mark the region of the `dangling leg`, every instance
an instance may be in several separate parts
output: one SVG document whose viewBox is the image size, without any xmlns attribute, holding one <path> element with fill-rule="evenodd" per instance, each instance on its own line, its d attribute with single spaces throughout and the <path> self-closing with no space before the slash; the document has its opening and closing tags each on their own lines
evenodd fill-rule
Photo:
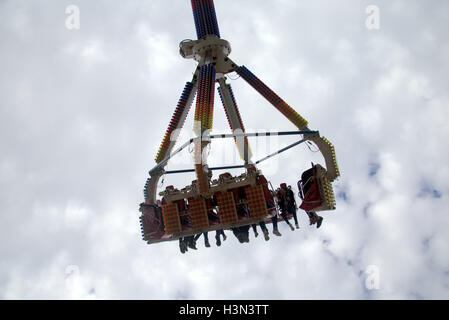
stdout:
<svg viewBox="0 0 449 320">
<path fill-rule="evenodd" d="M 216 230 L 216 234 L 215 236 L 216 240 L 216 244 L 217 246 L 221 246 L 220 231 L 221 230 Z"/>
<path fill-rule="evenodd" d="M 281 210 L 281 215 L 283 219 L 289 226 L 292 231 L 296 230 L 295 229 L 288 219 L 287 215 L 286 210 Z"/>
<path fill-rule="evenodd" d="M 210 247 L 210 245 L 208 237 L 208 232 L 204 232 L 203 235 L 204 239 L 205 247 Z"/>
<path fill-rule="evenodd" d="M 264 235 L 264 238 L 267 242 L 269 239 L 269 233 L 267 227 L 266 229 L 266 225 L 264 221 L 260 221 L 259 224 L 261 228 Z"/>
<path fill-rule="evenodd" d="M 219 229 L 221 230 L 217 230 L 218 236 L 222 235 L 223 237 L 223 241 L 226 241 L 227 238 L 225 234 L 223 229 Z"/>
<path fill-rule="evenodd" d="M 216 240 L 216 244 L 217 246 L 221 246 L 221 240 L 220 235 L 224 236 L 223 237 L 223 241 L 227 240 L 226 239 L 226 235 L 224 233 L 223 229 L 219 229 L 221 230 L 216 230 L 216 234 L 215 236 Z"/>
<path fill-rule="evenodd" d="M 196 246 L 196 242 L 194 238 L 194 236 L 187 236 L 189 237 L 185 237 L 184 240 L 189 248 L 196 250 L 197 250 Z"/>
<path fill-rule="evenodd" d="M 321 225 L 324 218 L 320 216 L 318 216 L 317 224 L 317 228 L 319 228 Z"/>
<path fill-rule="evenodd" d="M 270 219 L 272 220 L 273 228 L 273 234 L 275 234 L 277 236 L 281 236 L 281 234 L 278 229 L 278 221 L 277 214 L 276 214 Z"/>
<path fill-rule="evenodd" d="M 181 253 L 183 253 L 183 254 L 187 251 L 187 247 L 185 241 L 184 243 L 183 238 L 179 238 L 179 245 Z"/>
<path fill-rule="evenodd" d="M 321 225 L 324 218 L 316 214 L 316 212 L 312 211 L 314 212 L 308 212 L 308 214 L 310 213 L 309 217 L 312 216 L 312 217 L 311 221 L 313 219 L 313 223 L 311 222 L 311 224 L 317 224 L 317 228 L 319 228 Z"/>
<path fill-rule="evenodd" d="M 298 221 L 297 214 L 296 210 L 294 210 L 293 215 L 295 221 L 295 225 L 296 229 L 299 229 L 299 225 Z"/>
<path fill-rule="evenodd" d="M 308 211 L 306 211 L 307 216 L 308 214 L 309 220 L 309 225 L 312 225 L 316 223 L 317 221 L 317 216 L 314 212 Z"/>
<path fill-rule="evenodd" d="M 252 224 L 251 226 L 253 230 L 254 234 L 256 238 L 258 237 L 257 226 L 256 224 Z"/>
<path fill-rule="evenodd" d="M 295 224 L 296 229 L 299 229 L 299 225 L 297 215 L 297 211 L 295 206 L 291 206 L 289 209 L 289 211 L 293 216 Z"/>
</svg>

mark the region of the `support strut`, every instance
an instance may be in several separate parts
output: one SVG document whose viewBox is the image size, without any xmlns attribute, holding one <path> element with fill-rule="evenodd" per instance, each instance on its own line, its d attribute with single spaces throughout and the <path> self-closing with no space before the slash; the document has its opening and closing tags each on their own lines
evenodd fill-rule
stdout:
<svg viewBox="0 0 449 320">
<path fill-rule="evenodd" d="M 210 142 L 207 137 L 210 133 L 213 123 L 214 97 L 216 76 L 215 67 L 210 63 L 203 65 L 200 69 L 198 83 L 198 94 L 196 104 L 195 114 L 194 131 L 201 139 L 196 140 L 194 146 L 194 152 L 195 166 L 197 178 L 198 189 L 201 194 L 207 193 L 209 186 L 209 181 L 206 158 L 204 151 Z"/>
<path fill-rule="evenodd" d="M 179 131 L 183 126 L 190 109 L 197 90 L 196 83 L 196 75 L 191 82 L 187 82 L 173 114 L 155 159 L 156 163 L 161 162 L 166 156 L 172 150 L 176 143 Z"/>
<path fill-rule="evenodd" d="M 192 9 L 193 13 L 196 30 L 198 39 L 200 39 L 208 35 L 215 35 L 220 39 L 220 34 L 213 0 L 191 0 Z"/>
<path fill-rule="evenodd" d="M 231 86 L 227 84 L 225 78 L 222 77 L 218 80 L 219 86 L 218 90 L 225 112 L 228 122 L 233 133 L 245 133 L 245 129 L 233 92 Z M 244 160 L 245 164 L 248 164 L 252 156 L 247 137 L 241 137 L 237 138 L 234 138 L 241 158 Z"/>
<path fill-rule="evenodd" d="M 244 66 L 240 66 L 242 67 L 237 68 L 236 72 L 257 91 L 265 98 L 288 119 L 300 130 L 306 129 L 308 122 L 302 117 L 291 107 L 273 91 L 265 84 Z"/>
</svg>

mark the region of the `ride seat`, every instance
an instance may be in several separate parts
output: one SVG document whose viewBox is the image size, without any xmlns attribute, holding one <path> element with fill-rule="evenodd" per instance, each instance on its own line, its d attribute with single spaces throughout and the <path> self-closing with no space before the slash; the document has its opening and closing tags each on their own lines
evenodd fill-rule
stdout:
<svg viewBox="0 0 449 320">
<path fill-rule="evenodd" d="M 298 181 L 298 189 L 300 190 L 299 195 L 303 201 L 299 207 L 300 208 L 306 211 L 310 211 L 318 207 L 322 204 L 322 199 L 319 188 L 318 181 L 316 174 L 317 172 L 316 167 L 312 163 L 312 168 L 307 170 L 302 173 L 300 181 Z"/>
</svg>

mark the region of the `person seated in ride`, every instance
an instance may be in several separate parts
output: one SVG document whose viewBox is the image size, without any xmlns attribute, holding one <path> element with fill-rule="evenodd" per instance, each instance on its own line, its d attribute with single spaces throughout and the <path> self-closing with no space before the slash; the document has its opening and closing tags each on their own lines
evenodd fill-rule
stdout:
<svg viewBox="0 0 449 320">
<path fill-rule="evenodd" d="M 248 207 L 246 201 L 246 196 L 245 191 L 243 187 L 238 187 L 240 188 L 235 188 L 231 190 L 233 194 L 237 212 L 239 218 L 248 218 L 249 216 L 249 212 Z"/>
<path fill-rule="evenodd" d="M 206 206 L 207 210 L 208 218 L 210 222 L 216 222 L 220 223 L 220 219 L 215 210 L 217 205 L 217 201 L 215 196 L 214 195 L 210 198 L 206 198 Z M 220 230 L 216 230 L 216 235 L 215 235 L 217 247 L 221 245 L 221 242 L 220 235 L 224 236 L 223 237 L 223 241 L 227 240 L 226 239 L 226 234 L 225 236 L 223 229 L 218 229 Z M 203 235 L 204 239 L 205 247 L 210 247 L 210 245 L 208 237 L 208 232 L 204 232 Z M 201 235 L 202 234 L 197 234 L 194 238 L 196 242 Z"/>
<path fill-rule="evenodd" d="M 218 221 L 219 219 L 217 215 L 215 214 L 214 210 L 214 206 L 213 199 L 211 198 L 207 198 L 206 201 L 206 206 L 208 218 L 210 222 L 213 221 Z M 204 232 L 203 234 L 205 247 L 210 247 L 210 245 L 208 237 L 208 232 Z M 201 232 L 200 234 L 197 234 L 194 238 L 196 242 L 198 239 L 201 235 Z"/>
<path fill-rule="evenodd" d="M 286 183 L 281 183 L 277 193 L 278 204 L 281 212 L 281 215 L 283 219 L 289 226 L 293 232 L 295 228 L 293 226 L 289 221 L 287 215 L 288 200 L 287 195 L 287 187 Z"/>
<path fill-rule="evenodd" d="M 287 209 L 288 213 L 292 214 L 295 222 L 296 229 L 299 229 L 299 226 L 297 216 L 297 206 L 295 198 L 294 193 L 291 186 L 289 185 L 287 188 Z"/>
<path fill-rule="evenodd" d="M 272 205 L 273 207 L 269 207 L 269 212 L 273 215 L 271 219 L 273 227 L 273 234 L 275 234 L 277 236 L 282 236 L 278 229 L 278 223 L 277 225 L 278 219 L 278 215 L 275 203 L 276 203 L 277 194 L 278 190 L 274 191 L 270 191 L 272 190 L 269 191 L 272 202 L 270 200 L 270 206 Z"/>
<path fill-rule="evenodd" d="M 209 220 L 216 221 L 216 222 L 220 223 L 219 215 L 217 213 L 217 208 L 218 204 L 217 199 L 215 195 L 211 195 L 213 196 L 209 199 L 207 201 L 208 214 Z M 221 240 L 220 236 L 222 236 L 223 237 L 223 241 L 225 241 L 227 237 L 226 236 L 223 229 L 217 229 L 215 237 L 217 246 L 221 246 Z"/>
<path fill-rule="evenodd" d="M 303 189 L 304 196 L 307 195 L 308 192 L 310 188 L 313 184 L 314 179 L 313 178 L 315 171 L 315 167 L 313 167 L 303 172 L 301 176 L 301 181 L 303 185 L 302 187 Z"/>
<path fill-rule="evenodd" d="M 191 225 L 190 215 L 189 217 L 188 212 L 187 204 L 184 198 L 176 201 L 178 207 L 180 219 L 180 222 L 183 229 L 187 226 Z M 182 251 L 188 251 L 188 247 L 189 248 L 196 250 L 196 239 L 194 239 L 194 236 L 186 236 L 188 237 L 184 237 L 184 239 L 180 238 L 180 249 L 183 254 L 184 252 Z"/>
<path fill-rule="evenodd" d="M 275 208 L 274 201 L 274 200 L 271 193 L 268 188 L 268 182 L 264 176 L 257 170 L 255 166 L 252 165 L 247 168 L 248 173 L 249 172 L 253 172 L 257 173 L 256 180 L 257 185 L 262 185 L 263 190 L 268 210 L 269 211 L 273 208 Z M 269 239 L 269 234 L 265 221 L 261 221 L 260 220 L 259 225 L 264 235 L 265 240 L 268 241 Z M 257 226 L 256 224 L 252 224 L 252 226 L 255 237 L 258 237 Z M 273 233 L 277 234 L 275 235 L 280 235 L 280 233 L 276 230 L 278 229 L 273 228 Z"/>
<path fill-rule="evenodd" d="M 185 199 L 181 199 L 176 201 L 177 207 L 178 205 L 178 210 L 180 218 L 180 222 L 183 230 L 184 230 L 186 226 L 190 226 L 191 224 L 190 216 L 188 215 L 187 204 Z"/>
<path fill-rule="evenodd" d="M 304 198 L 306 201 L 308 195 L 311 188 L 314 182 L 313 178 L 316 170 L 312 162 L 312 168 L 309 169 L 303 172 L 301 176 L 301 180 L 298 183 L 298 187 L 300 187 L 299 184 L 302 183 L 302 187 Z M 317 224 L 318 229 L 321 225 L 324 218 L 316 214 L 316 212 L 312 211 L 307 211 L 306 209 L 306 214 L 308 215 L 309 219 L 309 225 L 312 225 Z"/>
<path fill-rule="evenodd" d="M 214 194 L 209 202 L 211 207 L 212 205 L 214 210 L 211 213 L 208 204 L 208 212 L 209 220 L 217 221 L 220 223 L 219 215 L 216 213 L 216 209 L 218 205 L 217 199 L 215 195 Z M 223 238 L 223 241 L 225 241 L 227 237 L 226 236 L 223 229 L 218 229 L 215 234 L 216 244 L 217 246 L 221 246 L 221 240 L 220 236 L 224 237 Z"/>
<path fill-rule="evenodd" d="M 215 234 L 216 244 L 217 246 L 221 246 L 221 240 L 220 236 L 224 237 L 223 238 L 223 241 L 226 241 L 227 237 L 225 234 L 223 229 L 218 229 L 220 230 L 216 230 L 216 236 Z"/>
<path fill-rule="evenodd" d="M 230 191 L 233 193 L 237 214 L 240 219 L 246 219 L 250 217 L 250 214 L 248 206 L 246 202 L 246 196 L 245 192 L 244 187 L 238 187 L 240 188 L 235 188 Z M 248 234 L 249 226 L 250 225 L 246 226 L 231 228 L 235 236 L 236 236 L 240 243 L 249 242 Z"/>
<path fill-rule="evenodd" d="M 180 219 L 181 227 L 191 225 L 191 222 L 189 217 L 187 213 L 188 211 L 188 207 L 186 202 L 185 199 L 180 199 L 175 202 L 177 205 Z M 188 249 L 189 248 L 196 250 L 197 250 L 196 246 L 196 242 L 194 238 L 194 236 L 188 236 L 183 238 L 179 238 L 179 245 L 181 253 L 185 253 Z M 174 187 L 171 185 L 166 187 L 167 192 L 168 191 L 173 191 Z M 164 197 L 162 199 L 162 205 L 166 204 L 166 201 Z"/>
<path fill-rule="evenodd" d="M 221 174 L 220 173 L 219 178 L 225 179 L 224 180 L 228 179 L 233 177 L 232 176 L 229 172 L 226 172 Z"/>
</svg>

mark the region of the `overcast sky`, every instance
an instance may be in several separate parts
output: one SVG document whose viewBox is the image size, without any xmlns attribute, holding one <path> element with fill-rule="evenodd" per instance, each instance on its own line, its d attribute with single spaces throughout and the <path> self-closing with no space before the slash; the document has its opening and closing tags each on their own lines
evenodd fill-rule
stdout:
<svg viewBox="0 0 449 320">
<path fill-rule="evenodd" d="M 425 1 L 379 1 L 215 0 L 221 36 L 232 43 L 231 59 L 252 71 L 309 121 L 309 126 L 334 142 L 342 176 L 335 184 L 337 210 L 323 213 L 324 221 L 320 230 L 308 225 L 307 215 L 299 211 L 300 229 L 293 232 L 280 223 L 281 236 L 267 242 L 250 234 L 250 243 L 242 245 L 228 230 L 228 239 L 217 249 L 211 232 L 211 248 L 205 248 L 200 237 L 197 251 L 180 254 L 177 241 L 149 246 L 141 240 L 138 206 L 143 200 L 142 189 L 168 123 L 186 81 L 190 80 L 196 64 L 178 55 L 179 41 L 196 38 L 190 0 L 162 0 L 96 1 L 0 0 L 0 299 L 414 299 L 449 298 L 449 165 L 449 91 L 447 77 L 449 69 L 449 2 L 443 0 Z M 230 80 L 247 130 L 295 130 L 294 126 L 234 73 Z M 322 158 L 303 145 L 260 167 L 275 186 L 284 181 L 295 187 L 301 172 L 313 161 L 323 163 Z M 229 132 L 223 109 L 216 93 L 214 132 Z M 232 145 L 212 143 L 211 160 L 212 164 L 231 164 L 223 156 Z M 68 29 L 66 8 L 76 4 L 80 13 L 80 29 Z M 374 4 L 379 10 L 379 28 L 367 28 L 367 7 Z M 194 179 L 194 175 L 166 177 L 163 183 L 182 187 Z M 191 168 L 188 150 L 166 168 Z M 190 136 L 193 123 L 192 108 L 182 138 Z M 279 147 L 295 141 L 291 138 L 269 142 Z M 249 140 L 258 153 L 266 152 L 253 140 Z"/>
</svg>

